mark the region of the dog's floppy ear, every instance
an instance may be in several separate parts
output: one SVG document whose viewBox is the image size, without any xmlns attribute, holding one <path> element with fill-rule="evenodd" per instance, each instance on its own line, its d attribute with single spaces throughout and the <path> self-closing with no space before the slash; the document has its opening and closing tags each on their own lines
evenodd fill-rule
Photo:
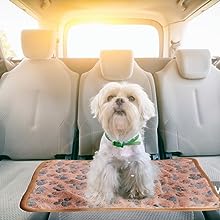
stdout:
<svg viewBox="0 0 220 220">
<path fill-rule="evenodd" d="M 98 93 L 95 97 L 91 98 L 90 106 L 92 115 L 93 115 L 93 118 L 98 118 L 100 113 L 99 99 L 99 95 Z"/>
<path fill-rule="evenodd" d="M 149 99 L 147 94 L 143 91 L 142 92 L 142 102 L 140 106 L 140 113 L 143 121 L 148 121 L 148 120 L 156 115 L 155 112 L 155 108 L 153 102 Z"/>
</svg>

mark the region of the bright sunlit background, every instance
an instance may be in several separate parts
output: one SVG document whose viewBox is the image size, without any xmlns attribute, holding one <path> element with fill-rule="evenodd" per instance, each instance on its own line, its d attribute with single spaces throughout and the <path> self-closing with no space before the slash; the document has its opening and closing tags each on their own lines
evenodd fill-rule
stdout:
<svg viewBox="0 0 220 220">
<path fill-rule="evenodd" d="M 159 38 L 158 31 L 153 26 L 147 25 L 125 25 L 91 24 L 83 24 L 71 27 L 68 34 L 67 51 L 67 57 L 99 57 L 100 50 L 107 49 L 129 49 L 133 50 L 135 57 L 159 57 Z"/>
<path fill-rule="evenodd" d="M 220 30 L 219 26 L 220 18 L 220 2 L 219 2 L 211 8 L 204 12 L 200 15 L 196 17 L 189 22 L 187 27 L 184 33 L 184 36 L 181 48 L 192 48 L 199 49 L 208 48 L 213 56 L 217 55 L 220 56 Z"/>
<path fill-rule="evenodd" d="M 115 25 L 93 24 L 83 24 L 81 25 L 74 25 L 69 29 L 67 41 L 67 57 L 99 57 L 100 50 L 107 49 L 132 49 L 135 57 L 159 57 L 159 38 L 158 31 L 153 26 L 147 25 Z M 0 0 L 0 35 L 1 45 L 5 57 L 12 57 L 20 59 L 23 57 L 20 40 L 20 34 L 23 29 L 34 29 L 38 28 L 38 22 L 24 11 L 16 6 L 8 0 Z M 219 23 L 220 19 L 220 2 L 200 15 L 189 22 L 184 34 L 183 40 L 181 43 L 181 48 L 208 48 L 213 56 L 216 55 L 220 56 L 220 43 L 219 45 L 220 33 Z"/>
<path fill-rule="evenodd" d="M 2 47 L 3 45 L 4 53 L 5 57 L 9 57 L 11 56 L 17 58 L 21 58 L 23 57 L 23 53 L 21 47 L 21 39 L 20 35 L 22 30 L 25 29 L 34 29 L 38 28 L 38 23 L 35 19 L 30 16 L 25 12 L 16 6 L 8 0 L 0 0 L 0 36 Z"/>
</svg>

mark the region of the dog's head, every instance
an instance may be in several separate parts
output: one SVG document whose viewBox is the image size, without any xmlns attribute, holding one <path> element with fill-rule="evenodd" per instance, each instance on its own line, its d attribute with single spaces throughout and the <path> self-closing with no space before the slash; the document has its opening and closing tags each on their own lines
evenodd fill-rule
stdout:
<svg viewBox="0 0 220 220">
<path fill-rule="evenodd" d="M 136 84 L 111 82 L 111 83 L 106 84 L 92 100 L 91 103 L 91 110 L 93 115 L 98 118 L 101 123 L 104 130 L 113 137 L 118 137 L 118 135 L 126 135 L 130 132 L 135 133 L 139 132 L 141 128 L 145 126 L 147 121 L 152 117 L 155 116 L 155 110 L 153 104 L 148 97 L 148 96 L 140 86 Z"/>
</svg>

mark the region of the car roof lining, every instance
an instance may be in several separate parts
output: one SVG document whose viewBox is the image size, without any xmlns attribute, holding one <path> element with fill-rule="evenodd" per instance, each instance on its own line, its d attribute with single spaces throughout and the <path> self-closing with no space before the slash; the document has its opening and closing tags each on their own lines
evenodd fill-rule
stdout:
<svg viewBox="0 0 220 220">
<path fill-rule="evenodd" d="M 126 0 L 96 0 L 92 1 L 88 0 L 68 1 L 52 0 L 31 0 L 33 1 L 25 0 L 9 0 L 19 7 L 41 20 L 48 22 L 59 22 L 65 20 L 67 21 L 77 17 L 90 17 L 90 18 L 108 16 L 114 17 L 135 18 L 143 18 L 152 19 L 159 22 L 163 25 L 167 25 L 173 23 L 184 20 L 197 11 L 205 7 L 209 7 L 220 0 L 165 0 L 167 1 L 159 0 L 147 0 L 149 1 L 141 0 L 132 1 Z"/>
</svg>

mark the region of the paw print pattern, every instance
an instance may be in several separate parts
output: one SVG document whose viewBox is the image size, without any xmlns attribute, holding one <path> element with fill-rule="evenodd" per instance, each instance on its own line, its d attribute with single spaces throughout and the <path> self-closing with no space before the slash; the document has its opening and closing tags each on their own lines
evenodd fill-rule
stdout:
<svg viewBox="0 0 220 220">
<path fill-rule="evenodd" d="M 70 203 L 71 199 L 72 198 L 65 198 L 63 199 L 59 199 L 55 202 L 52 204 L 57 205 L 61 205 L 63 207 L 67 207 L 71 205 L 71 201 Z"/>
<path fill-rule="evenodd" d="M 36 194 L 40 194 L 44 193 L 45 189 L 43 186 L 40 186 L 36 188 L 35 191 Z"/>
<path fill-rule="evenodd" d="M 67 180 L 68 179 L 68 175 L 62 174 L 58 175 L 57 174 L 56 178 L 62 180 Z"/>
<path fill-rule="evenodd" d="M 46 169 L 42 169 L 39 173 L 40 176 L 42 176 L 46 174 L 47 174 L 47 170 Z"/>
<path fill-rule="evenodd" d="M 80 180 L 85 180 L 86 178 L 86 176 L 84 175 L 77 175 L 75 178 L 75 179 Z"/>
<path fill-rule="evenodd" d="M 195 180 L 201 179 L 202 176 L 199 174 L 191 174 L 190 173 L 189 178 Z"/>
<path fill-rule="evenodd" d="M 56 191 L 63 191 L 64 190 L 64 186 L 60 184 L 57 185 L 52 188 Z"/>
<path fill-rule="evenodd" d="M 201 189 L 205 187 L 204 183 L 203 182 L 199 182 L 195 184 L 195 187 L 199 189 Z"/>
<path fill-rule="evenodd" d="M 69 187 L 77 190 L 81 190 L 85 189 L 86 185 L 86 183 L 80 183 L 78 184 L 74 183 L 69 186 Z"/>
<path fill-rule="evenodd" d="M 190 159 L 185 158 L 183 159 L 163 160 L 153 161 L 161 171 L 160 174 L 155 182 L 155 196 L 151 198 L 141 199 L 123 199 L 119 196 L 111 205 L 111 207 L 118 208 L 148 208 L 159 209 L 174 208 L 174 209 L 190 207 L 196 207 L 200 208 L 204 206 L 218 208 L 219 206 L 219 199 L 211 189 L 207 180 L 195 163 Z M 38 210 L 49 210 L 53 211 L 60 210 L 70 210 L 94 207 L 93 204 L 88 203 L 85 197 L 85 191 L 87 187 L 87 181 L 86 176 L 89 169 L 89 161 L 52 160 L 45 163 L 40 169 L 37 174 L 34 188 L 29 193 L 27 197 L 26 204 L 29 208 L 29 210 L 37 211 Z"/>
<path fill-rule="evenodd" d="M 35 207 L 37 205 L 36 201 L 32 198 L 31 197 L 28 201 L 28 206 L 33 207 Z"/>
<path fill-rule="evenodd" d="M 56 170 L 57 173 L 66 173 L 67 171 L 68 170 L 61 167 L 58 167 Z"/>
<path fill-rule="evenodd" d="M 177 198 L 175 196 L 171 196 L 166 199 L 175 203 L 177 202 Z"/>
<path fill-rule="evenodd" d="M 47 182 L 47 180 L 43 179 L 38 180 L 36 181 L 36 185 L 40 186 L 41 185 L 45 185 Z"/>
</svg>

